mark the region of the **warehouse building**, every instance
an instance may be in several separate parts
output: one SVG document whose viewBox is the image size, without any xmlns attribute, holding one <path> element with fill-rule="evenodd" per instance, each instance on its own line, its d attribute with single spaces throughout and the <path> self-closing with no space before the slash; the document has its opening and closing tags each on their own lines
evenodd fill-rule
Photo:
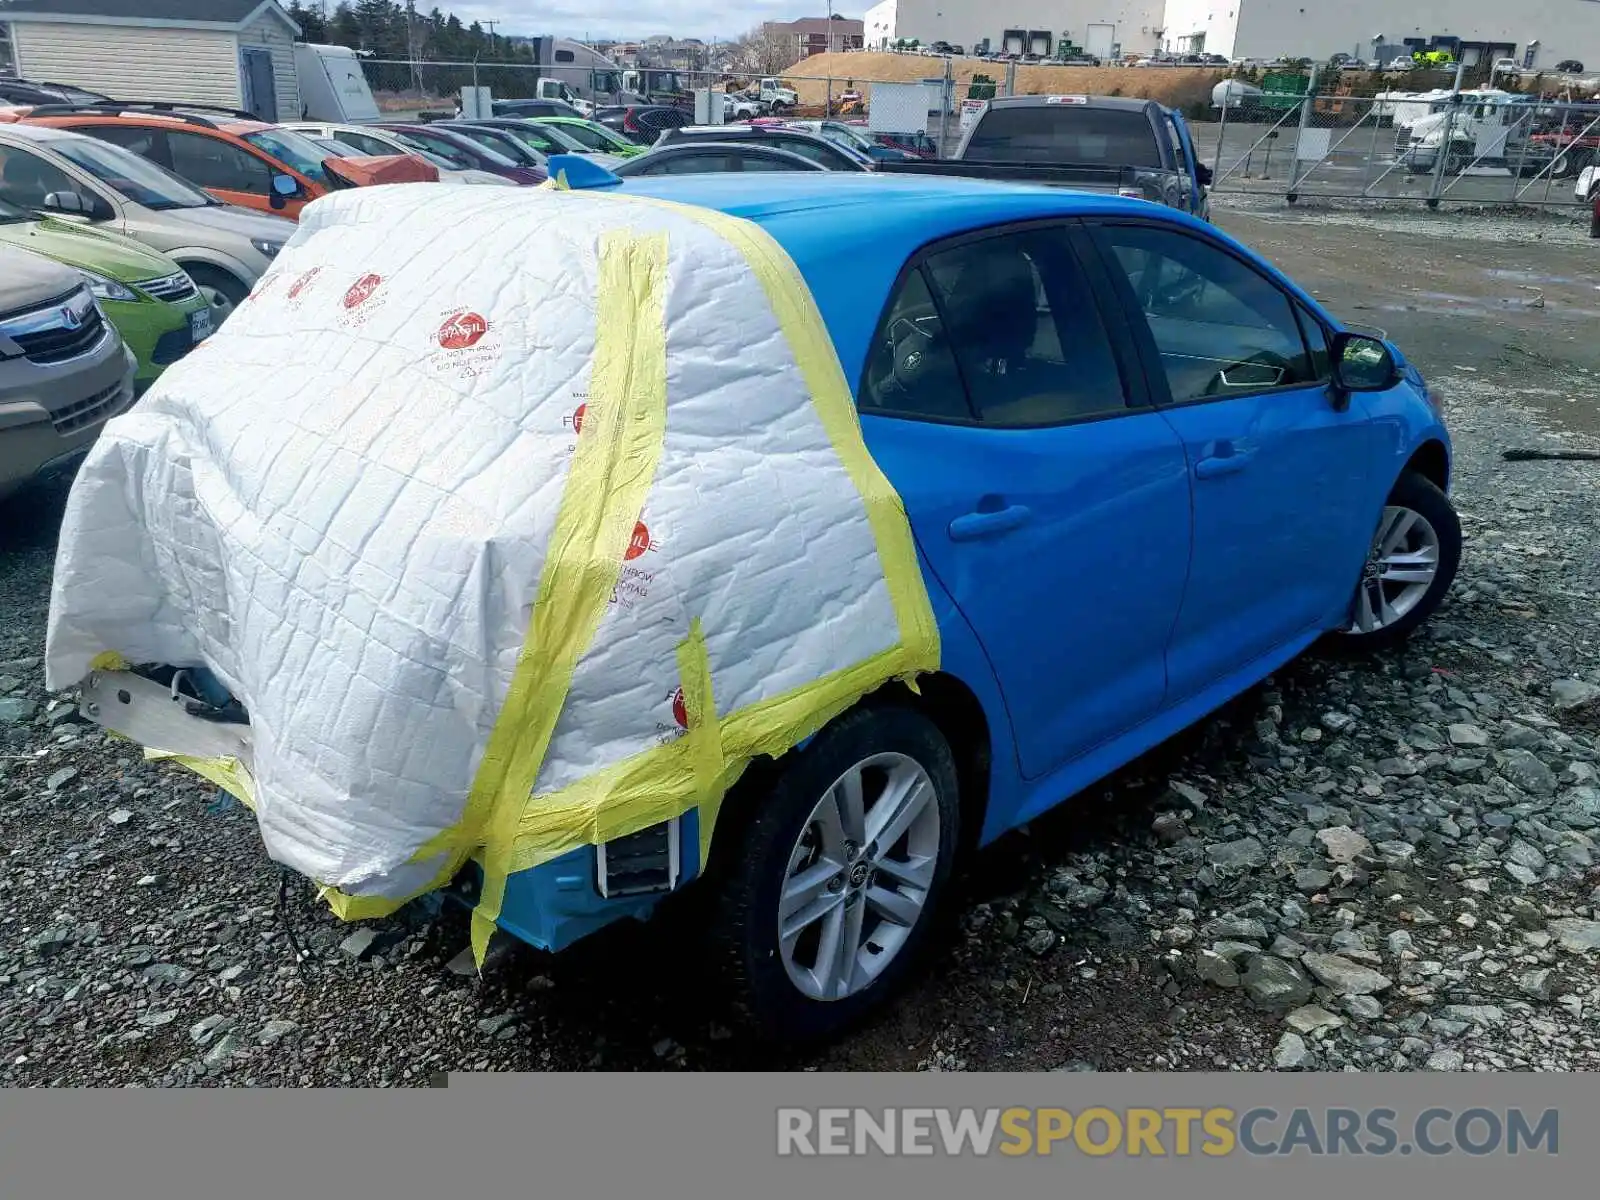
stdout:
<svg viewBox="0 0 1600 1200">
<path fill-rule="evenodd" d="M 1577 59 L 1592 67 L 1600 65 L 1600 4 L 1592 0 L 1524 0 L 1512 5 L 1500 0 L 1345 0 L 1324 4 L 1313 0 L 1166 0 L 1163 45 L 1176 53 L 1203 52 L 1238 58 L 1305 57 L 1322 61 L 1339 51 L 1366 60 L 1386 61 L 1415 49 L 1445 49 L 1469 64 L 1510 56 L 1529 68 L 1552 67 L 1558 60 Z"/>
<path fill-rule="evenodd" d="M 900 39 L 918 39 L 924 46 L 940 40 L 977 52 L 1054 55 L 1063 38 L 1083 53 L 1106 59 L 1160 49 L 1164 0 L 1002 0 L 998 3 L 980 3 L 975 0 L 882 0 L 864 14 L 864 38 L 867 49 L 881 49 Z"/>
</svg>

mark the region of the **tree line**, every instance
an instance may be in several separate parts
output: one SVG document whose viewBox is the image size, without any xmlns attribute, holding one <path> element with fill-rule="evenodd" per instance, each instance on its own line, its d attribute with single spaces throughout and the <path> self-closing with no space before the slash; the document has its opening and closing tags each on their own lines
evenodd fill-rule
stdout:
<svg viewBox="0 0 1600 1200">
<path fill-rule="evenodd" d="M 527 39 L 503 36 L 484 28 L 480 22 L 463 23 L 458 16 L 435 7 L 422 12 L 412 0 L 403 4 L 388 0 L 340 0 L 332 5 L 325 0 L 290 0 L 287 10 L 307 42 L 339 45 L 366 52 L 377 59 L 517 63 L 534 63 L 533 51 Z"/>
</svg>

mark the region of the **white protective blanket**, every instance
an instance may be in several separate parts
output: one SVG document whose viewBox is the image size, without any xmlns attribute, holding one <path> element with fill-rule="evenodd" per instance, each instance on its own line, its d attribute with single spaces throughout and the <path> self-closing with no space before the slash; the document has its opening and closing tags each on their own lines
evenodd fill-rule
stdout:
<svg viewBox="0 0 1600 1200">
<path fill-rule="evenodd" d="M 519 656 L 584 413 L 596 336 L 600 245 L 609 232 L 665 233 L 666 434 L 615 592 L 578 666 L 533 792 L 548 794 L 682 732 L 678 649 L 697 617 L 704 627 L 716 713 L 723 716 L 894 648 L 901 633 L 864 503 L 826 432 L 768 296 L 737 245 L 679 209 L 581 192 L 404 185 L 347 191 L 315 203 L 251 300 L 98 439 L 73 488 L 59 545 L 46 663 L 52 689 L 77 683 L 108 650 L 131 662 L 209 666 L 251 715 L 256 814 L 271 857 L 351 894 L 400 897 L 422 886 L 433 866 L 407 862 L 428 839 L 458 821 Z M 614 306 L 607 320 L 642 319 Z"/>
</svg>

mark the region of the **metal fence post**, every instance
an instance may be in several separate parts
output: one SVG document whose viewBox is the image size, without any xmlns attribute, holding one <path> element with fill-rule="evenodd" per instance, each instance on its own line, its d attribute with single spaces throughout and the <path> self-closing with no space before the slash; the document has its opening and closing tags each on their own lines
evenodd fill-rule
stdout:
<svg viewBox="0 0 1600 1200">
<path fill-rule="evenodd" d="M 1298 199 L 1297 193 L 1299 152 L 1304 133 L 1308 129 L 1314 104 L 1318 79 L 1318 70 L 1314 65 L 1310 71 L 1306 92 L 1302 102 L 1298 128 L 1295 143 L 1291 150 L 1291 164 L 1286 201 L 1293 205 Z"/>
<path fill-rule="evenodd" d="M 1220 119 L 1212 168 L 1212 172 L 1214 179 L 1220 172 L 1220 162 L 1223 151 L 1223 145 L 1227 127 L 1228 112 L 1231 95 L 1231 79 L 1224 82 Z"/>
<path fill-rule="evenodd" d="M 954 85 L 952 60 L 948 57 L 944 58 L 944 77 L 941 93 L 941 105 L 939 135 L 940 157 L 947 157 L 948 132 L 948 120 L 953 98 Z"/>
<path fill-rule="evenodd" d="M 1437 152 L 1426 207 L 1437 210 L 1442 192 L 1445 169 L 1452 153 L 1456 120 L 1460 105 L 1460 93 L 1465 64 L 1458 63 L 1450 97 L 1443 139 Z"/>
</svg>

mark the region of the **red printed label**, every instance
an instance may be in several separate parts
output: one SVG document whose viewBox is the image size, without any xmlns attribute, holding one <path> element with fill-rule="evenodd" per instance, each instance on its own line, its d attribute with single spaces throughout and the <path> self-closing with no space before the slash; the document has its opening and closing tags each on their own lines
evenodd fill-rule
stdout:
<svg viewBox="0 0 1600 1200">
<path fill-rule="evenodd" d="M 637 522 L 624 556 L 626 561 L 631 561 L 640 557 L 653 548 L 648 528 L 643 522 Z"/>
<path fill-rule="evenodd" d="M 449 317 L 440 328 L 437 335 L 438 345 L 447 350 L 462 350 L 474 346 L 483 339 L 489 328 L 487 319 L 475 312 L 463 311 Z"/>
<path fill-rule="evenodd" d="M 366 302 L 382 283 L 382 276 L 370 273 L 363 276 L 350 286 L 343 299 L 343 305 L 347 310 L 356 308 Z"/>
<path fill-rule="evenodd" d="M 679 687 L 674 691 L 672 699 L 672 711 L 674 719 L 681 728 L 688 729 L 688 717 L 683 689 Z"/>
<path fill-rule="evenodd" d="M 301 294 L 321 272 L 322 267 L 314 267 L 301 275 L 290 288 L 286 297 L 291 300 L 298 298 Z M 346 307 L 350 306 L 347 295 Z"/>
</svg>

